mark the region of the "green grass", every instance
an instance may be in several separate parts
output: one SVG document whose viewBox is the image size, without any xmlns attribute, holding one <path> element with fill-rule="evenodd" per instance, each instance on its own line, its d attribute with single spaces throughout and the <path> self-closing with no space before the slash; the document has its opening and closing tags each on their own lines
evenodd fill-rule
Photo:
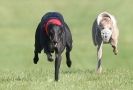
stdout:
<svg viewBox="0 0 133 90">
<path fill-rule="evenodd" d="M 133 50 L 133 42 L 132 27 L 133 29 L 132 21 L 133 11 L 131 10 L 133 6 L 132 5 L 133 1 L 129 0 L 122 1 L 120 0 L 86 0 L 80 1 L 82 0 L 24 0 L 20 1 L 16 0 L 0 0 L 0 90 L 132 90 L 133 86 L 132 87 L 133 81 L 133 58 L 132 54 Z M 51 63 L 47 61 L 45 54 L 41 53 L 40 55 L 40 60 L 37 65 L 34 65 L 32 60 L 33 56 L 34 46 L 34 36 L 37 25 L 43 15 L 49 11 L 58 11 L 62 13 L 71 30 L 73 37 L 73 49 L 71 53 L 72 64 L 72 68 L 69 69 L 66 65 L 66 58 L 63 52 L 63 58 L 60 70 L 60 78 L 59 82 L 54 82 L 54 62 Z M 97 61 L 96 58 L 96 49 L 93 45 L 91 37 L 91 28 L 93 21 L 96 17 L 101 11 L 107 11 L 115 15 L 117 19 L 120 32 L 119 44 L 118 48 L 120 53 L 116 56 L 113 54 L 112 49 L 109 45 L 104 45 L 102 65 L 103 66 L 103 70 L 102 74 L 96 74 L 95 70 Z"/>
</svg>

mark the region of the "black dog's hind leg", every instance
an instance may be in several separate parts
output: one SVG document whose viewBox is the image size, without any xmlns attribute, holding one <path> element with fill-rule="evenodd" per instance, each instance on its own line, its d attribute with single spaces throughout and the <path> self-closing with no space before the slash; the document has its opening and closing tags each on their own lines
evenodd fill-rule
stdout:
<svg viewBox="0 0 133 90">
<path fill-rule="evenodd" d="M 34 51 L 34 60 L 33 58 L 34 64 L 37 64 L 38 60 L 39 60 L 38 53 L 39 52 Z"/>
<path fill-rule="evenodd" d="M 41 47 L 40 40 L 40 24 L 39 24 L 36 30 L 35 37 L 35 46 L 34 55 L 34 59 L 33 57 L 34 64 L 37 64 L 38 60 L 39 60 L 38 53 L 42 53 L 41 52 L 43 48 Z"/>
<path fill-rule="evenodd" d="M 39 60 L 38 53 L 41 53 L 42 48 L 39 46 L 38 46 L 37 42 L 35 42 L 35 46 L 34 57 L 33 62 L 34 60 L 34 64 L 37 64 L 38 60 Z"/>
<path fill-rule="evenodd" d="M 69 28 L 67 24 L 65 22 L 64 25 L 65 23 L 66 35 L 66 63 L 68 67 L 71 67 L 72 62 L 71 61 L 70 56 L 70 52 L 72 49 L 72 36 Z"/>
<path fill-rule="evenodd" d="M 59 77 L 59 70 L 61 62 L 61 54 L 57 54 L 56 52 L 55 57 L 55 81 L 58 81 Z"/>
<path fill-rule="evenodd" d="M 72 45 L 66 45 L 66 63 L 68 67 L 71 67 L 72 62 L 71 61 L 70 56 L 70 52 L 72 49 Z"/>
</svg>

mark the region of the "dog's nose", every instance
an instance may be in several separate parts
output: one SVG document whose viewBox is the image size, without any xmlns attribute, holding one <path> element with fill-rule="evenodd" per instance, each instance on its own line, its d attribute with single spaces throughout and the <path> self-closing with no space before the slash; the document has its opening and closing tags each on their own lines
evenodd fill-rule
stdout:
<svg viewBox="0 0 133 90">
<path fill-rule="evenodd" d="M 107 38 L 107 36 L 104 37 Z"/>
<path fill-rule="evenodd" d="M 54 44 L 58 43 L 56 42 L 58 41 L 53 41 Z"/>
<path fill-rule="evenodd" d="M 55 47 L 57 47 L 57 41 L 55 41 L 53 42 Z"/>
</svg>

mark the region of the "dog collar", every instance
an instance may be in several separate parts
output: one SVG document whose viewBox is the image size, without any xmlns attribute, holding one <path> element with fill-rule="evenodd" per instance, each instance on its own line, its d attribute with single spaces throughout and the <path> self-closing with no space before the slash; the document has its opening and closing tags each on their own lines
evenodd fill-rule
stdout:
<svg viewBox="0 0 133 90">
<path fill-rule="evenodd" d="M 48 26 L 49 24 L 53 24 L 56 25 L 61 26 L 62 24 L 60 20 L 55 18 L 51 18 L 53 19 L 49 19 L 45 25 L 45 30 L 48 35 Z"/>
</svg>

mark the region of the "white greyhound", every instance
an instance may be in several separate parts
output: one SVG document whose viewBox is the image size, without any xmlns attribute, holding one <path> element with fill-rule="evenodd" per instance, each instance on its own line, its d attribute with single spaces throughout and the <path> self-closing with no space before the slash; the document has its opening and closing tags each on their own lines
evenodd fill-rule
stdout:
<svg viewBox="0 0 133 90">
<path fill-rule="evenodd" d="M 98 58 L 97 71 L 99 73 L 101 73 L 102 69 L 101 64 L 102 52 L 102 48 L 103 44 L 107 44 L 110 43 L 112 45 L 114 54 L 117 55 L 118 51 L 117 47 L 118 41 L 119 31 L 117 25 L 117 23 L 115 17 L 107 12 L 103 12 L 99 14 L 95 20 L 92 27 L 92 36 L 94 45 L 97 46 L 97 60 Z"/>
</svg>

